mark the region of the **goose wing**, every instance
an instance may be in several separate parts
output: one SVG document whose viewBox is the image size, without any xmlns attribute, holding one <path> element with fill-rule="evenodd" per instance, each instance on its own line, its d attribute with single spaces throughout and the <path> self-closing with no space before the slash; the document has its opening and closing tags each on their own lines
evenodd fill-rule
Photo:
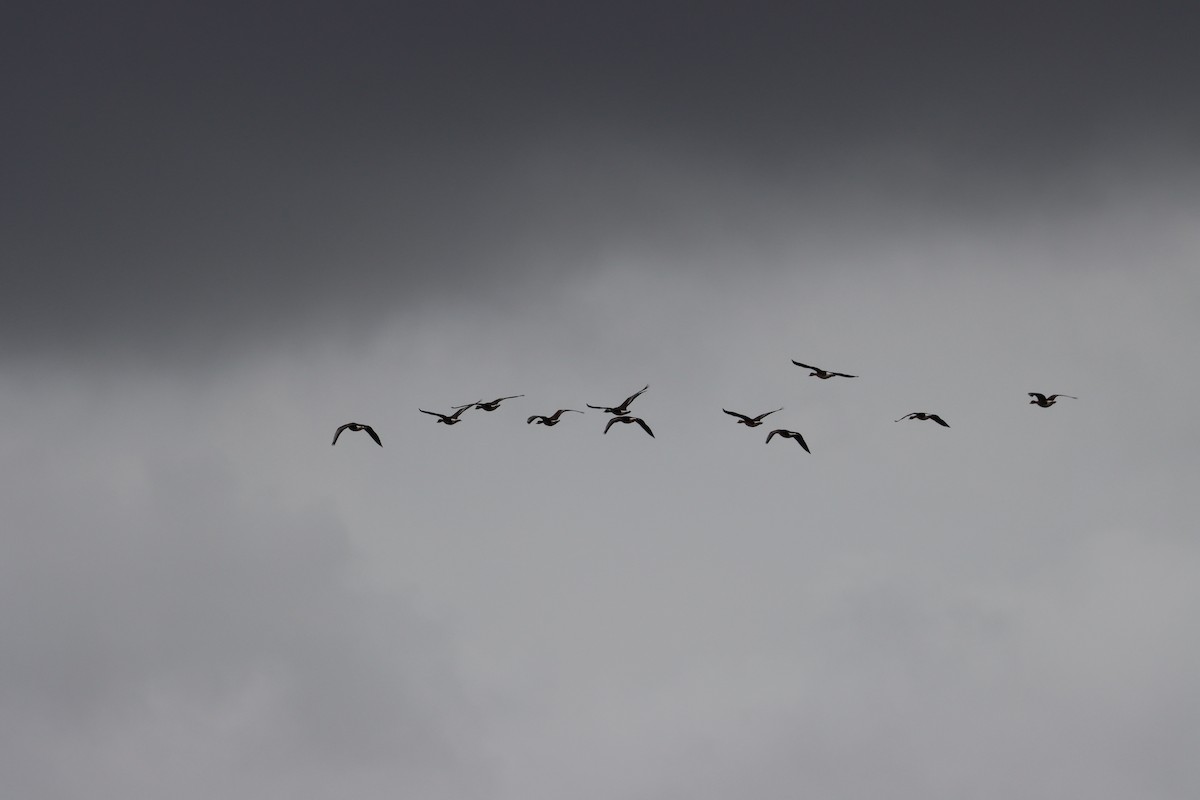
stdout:
<svg viewBox="0 0 1200 800">
<path fill-rule="evenodd" d="M 1039 402 L 1047 402 L 1048 399 L 1046 395 L 1036 392 L 1029 392 L 1027 396 L 1034 397 Z"/>
<path fill-rule="evenodd" d="M 338 427 L 333 438 L 332 444 L 335 445 L 340 435 L 351 423 L 347 423 Z"/>
<path fill-rule="evenodd" d="M 928 419 L 932 420 L 941 425 L 948 428 L 950 427 L 941 417 L 936 414 L 929 414 Z"/>
<path fill-rule="evenodd" d="M 761 414 L 751 420 L 757 422 L 761 422 L 765 417 L 777 412 L 783 410 L 782 406 L 781 408 Z"/>
<path fill-rule="evenodd" d="M 382 443 L 380 438 L 370 425 L 363 425 L 362 427 L 378 445 L 382 447 Z"/>
<path fill-rule="evenodd" d="M 644 388 L 627 397 L 620 407 L 625 407 L 627 406 L 648 389 L 648 383 Z"/>
<path fill-rule="evenodd" d="M 1063 394 L 1053 394 L 1048 399 L 1052 400 L 1059 397 L 1064 397 L 1072 399 L 1078 399 L 1077 397 Z"/>
<path fill-rule="evenodd" d="M 655 438 L 653 432 L 648 425 L 643 419 L 639 418 L 632 418 L 631 421 L 636 423 L 649 435 L 653 438 Z"/>
<path fill-rule="evenodd" d="M 808 446 L 806 442 L 801 434 L 797 432 L 792 432 L 792 436 L 805 451 L 811 453 L 811 451 Z"/>
<path fill-rule="evenodd" d="M 778 434 L 782 435 L 786 437 L 790 432 L 783 429 L 777 429 L 770 431 L 764 443 L 769 443 L 773 437 Z"/>
<path fill-rule="evenodd" d="M 722 411 L 727 414 L 738 418 L 742 420 L 747 422 L 756 421 L 762 417 L 754 419 L 742 414 L 728 410 L 723 408 Z"/>
<path fill-rule="evenodd" d="M 615 423 L 619 421 L 624 422 L 630 421 L 626 418 L 621 416 L 613 416 L 608 422 L 605 427 L 604 432 L 606 434 L 612 426 Z"/>
<path fill-rule="evenodd" d="M 431 415 L 444 419 L 448 418 L 446 415 L 436 412 L 429 411 L 422 409 L 418 409 L 423 413 Z M 461 409 L 460 411 L 457 413 L 461 413 Z"/>
<path fill-rule="evenodd" d="M 792 363 L 797 366 L 815 371 L 824 371 L 820 369 L 820 368 L 802 363 L 794 360 L 792 360 Z"/>
</svg>

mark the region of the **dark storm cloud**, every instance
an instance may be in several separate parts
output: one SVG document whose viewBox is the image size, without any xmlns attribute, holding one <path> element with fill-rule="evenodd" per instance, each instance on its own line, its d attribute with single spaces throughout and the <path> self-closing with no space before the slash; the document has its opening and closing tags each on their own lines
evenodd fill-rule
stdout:
<svg viewBox="0 0 1200 800">
<path fill-rule="evenodd" d="M 866 3 L 744 7 L 691 3 L 641 3 L 85 4 L 21 9 L 4 29 L 1 63 L 5 75 L 2 228 L 5 287 L 0 326 L 8 354 L 111 344 L 142 350 L 325 325 L 352 316 L 358 323 L 435 293 L 486 292 L 501 282 L 528 275 L 522 244 L 532 238 L 568 249 L 609 237 L 659 238 L 658 224 L 703 207 L 753 219 L 761 209 L 728 204 L 720 164 L 748 176 L 747 195 L 760 182 L 787 197 L 812 190 L 786 175 L 797 165 L 853 164 L 856 154 L 915 148 L 950 170 L 1027 174 L 1141 137 L 1193 142 L 1199 116 L 1189 79 L 1198 72 L 1197 13 L 1186 5 Z M 548 152 L 562 175 L 541 183 L 518 172 Z M 682 166 L 682 175 L 654 171 L 660 156 Z M 679 204 L 674 185 L 699 190 L 688 204 Z M 617 210 L 632 195 L 637 214 Z"/>
</svg>

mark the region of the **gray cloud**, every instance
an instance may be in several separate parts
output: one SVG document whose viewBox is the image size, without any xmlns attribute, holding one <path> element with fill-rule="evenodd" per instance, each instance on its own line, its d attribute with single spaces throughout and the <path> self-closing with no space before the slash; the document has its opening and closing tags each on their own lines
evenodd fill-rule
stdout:
<svg viewBox="0 0 1200 800">
<path fill-rule="evenodd" d="M 113 347 L 141 352 L 224 353 L 250 338 L 285 339 L 359 320 L 361 336 L 395 307 L 410 307 L 428 297 L 487 297 L 498 288 L 583 268 L 580 249 L 631 240 L 670 248 L 718 220 L 750 239 L 794 226 L 774 203 L 835 219 L 822 202 L 832 192 L 859 192 L 876 202 L 954 214 L 970 208 L 987 219 L 1019 211 L 1031 196 L 1054 191 L 1053 175 L 1071 174 L 1112 156 L 1136 163 L 1151 148 L 1165 154 L 1152 179 L 1194 168 L 1195 108 L 1185 76 L 1195 72 L 1195 14 L 1176 9 L 1130 13 L 1118 5 L 971 7 L 933 3 L 749 9 L 734 14 L 720 4 L 663 4 L 568 9 L 557 4 L 325 8 L 320 5 L 148 8 L 135 4 L 24 11 L 5 42 L 11 141 L 4 169 L 13 187 L 4 205 L 5 346 L 10 355 Z M 539 271 L 528 264 L 539 250 L 554 260 Z"/>
<path fill-rule="evenodd" d="M 1166 7 L 886 4 L 727 11 L 715 4 L 343 6 L 291 5 L 24 9 L 4 33 L 7 152 L 0 237 L 6 282 L 0 305 L 0 543 L 0 788 L 23 797 L 538 797 L 1055 796 L 1190 798 L 1196 795 L 1195 612 L 1195 378 L 1188 369 L 1200 319 L 1197 225 L 1194 12 Z M 524 424 L 526 415 L 621 399 L 649 382 L 635 406 L 658 434 L 604 427 L 594 411 L 549 430 Z M 781 407 L 775 422 L 804 432 L 813 454 L 737 426 L 719 410 Z M 416 410 L 524 393 L 449 430 Z M 329 446 L 334 428 L 350 419 L 375 425 L 385 447 L 355 435 Z M 862 376 L 819 383 L 789 363 L 792 357 Z M 916 409 L 943 413 L 952 429 L 891 420 Z M 1049 410 L 1026 405 L 1028 390 L 1079 395 Z"/>
</svg>

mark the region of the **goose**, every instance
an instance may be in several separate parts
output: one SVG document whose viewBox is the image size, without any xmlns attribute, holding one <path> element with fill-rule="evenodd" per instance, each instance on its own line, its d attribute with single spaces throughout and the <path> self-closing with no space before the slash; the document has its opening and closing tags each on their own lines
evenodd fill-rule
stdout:
<svg viewBox="0 0 1200 800">
<path fill-rule="evenodd" d="M 792 360 L 793 365 L 812 370 L 809 376 L 814 376 L 824 380 L 837 376 L 849 378 L 854 378 L 858 376 L 837 372 L 828 371 L 823 369 Z"/>
<path fill-rule="evenodd" d="M 932 414 L 924 412 L 914 412 L 903 416 L 895 421 L 896 422 L 907 419 L 926 420 L 931 420 L 943 426 L 948 428 L 950 427 L 941 417 L 936 414 Z"/>
<path fill-rule="evenodd" d="M 626 415 L 628 411 L 628 407 L 634 400 L 648 389 L 648 383 L 643 389 L 636 392 L 624 400 L 620 405 L 613 407 L 607 407 L 596 405 L 586 404 L 590 408 L 596 409 L 619 416 Z"/>
<path fill-rule="evenodd" d="M 1028 402 L 1044 408 L 1049 407 L 1055 404 L 1058 397 L 1065 397 L 1073 399 L 1079 399 L 1076 397 L 1063 394 L 1053 394 L 1048 396 L 1035 392 L 1029 392 L 1028 396 L 1036 398 Z"/>
<path fill-rule="evenodd" d="M 762 420 L 767 416 L 784 409 L 780 408 L 772 411 L 766 412 L 757 416 L 752 418 L 742 414 L 724 409 L 722 409 L 724 413 L 738 418 L 736 424 L 742 424 L 752 428 L 763 424 Z"/>
<path fill-rule="evenodd" d="M 479 401 L 463 406 L 457 406 L 451 407 L 456 409 L 461 408 L 474 408 L 490 412 L 497 410 L 501 402 L 508 399 L 512 399 L 525 396 L 523 394 L 514 396 L 501 397 L 489 402 Z"/>
<path fill-rule="evenodd" d="M 461 422 L 460 415 L 466 410 L 475 404 L 469 404 L 469 405 L 458 407 L 454 414 L 450 415 L 446 415 L 435 412 L 419 409 L 423 413 L 435 416 L 439 418 L 436 422 L 451 425 Z"/>
<path fill-rule="evenodd" d="M 340 435 L 344 430 L 356 431 L 366 431 L 369 435 L 378 445 L 382 447 L 382 443 L 379 437 L 371 426 L 354 422 L 350 422 L 338 427 L 333 438 L 332 444 L 335 445 Z"/>
<path fill-rule="evenodd" d="M 801 447 L 807 452 L 812 453 L 800 432 L 783 429 L 776 429 L 771 431 L 765 441 L 765 443 L 769 443 L 774 436 L 778 435 L 784 438 L 790 438 L 796 440 Z"/>
<path fill-rule="evenodd" d="M 583 413 L 583 412 L 571 409 L 559 409 L 550 416 L 540 415 L 536 415 L 530 416 L 527 420 L 527 424 L 533 423 L 536 420 L 539 424 L 550 427 L 558 424 L 560 421 L 561 414 L 566 412 Z"/>
<path fill-rule="evenodd" d="M 643 419 L 627 415 L 619 415 L 611 418 L 606 425 L 604 432 L 606 434 L 613 425 L 618 422 L 625 423 L 637 423 L 650 436 L 654 439 L 654 434 L 650 428 Z"/>
</svg>

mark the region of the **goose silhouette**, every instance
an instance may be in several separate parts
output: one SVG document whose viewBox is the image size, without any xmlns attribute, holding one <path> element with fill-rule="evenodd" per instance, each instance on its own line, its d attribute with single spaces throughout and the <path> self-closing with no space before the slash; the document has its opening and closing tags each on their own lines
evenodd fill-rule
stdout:
<svg viewBox="0 0 1200 800">
<path fill-rule="evenodd" d="M 536 421 L 540 424 L 549 427 L 556 425 L 560 422 L 561 415 L 566 412 L 581 413 L 585 412 L 569 409 L 560 409 L 548 416 L 542 415 L 536 415 L 530 416 L 527 420 L 527 425 Z"/>
<path fill-rule="evenodd" d="M 453 425 L 462 421 L 460 415 L 466 410 L 475 404 L 470 404 L 459 408 L 451 415 L 446 415 L 435 412 L 419 409 L 423 413 L 435 416 L 439 418 L 435 422 L 449 425 Z"/>
<path fill-rule="evenodd" d="M 814 376 L 824 380 L 837 376 L 839 377 L 854 378 L 858 376 L 837 372 L 829 371 L 793 360 L 792 361 L 793 364 L 800 367 L 811 370 L 810 376 Z"/>
<path fill-rule="evenodd" d="M 636 392 L 628 397 L 618 406 L 609 407 L 587 404 L 589 408 L 596 409 L 619 416 L 626 415 L 629 409 L 629 405 L 638 397 L 648 389 L 648 383 L 643 389 Z"/>
<path fill-rule="evenodd" d="M 763 419 L 767 416 L 782 410 L 782 407 L 759 415 L 753 418 L 736 412 L 730 411 L 726 409 L 722 409 L 724 413 L 738 418 L 736 424 L 742 424 L 752 428 L 757 427 L 763 424 Z"/>
<path fill-rule="evenodd" d="M 783 429 L 776 429 L 771 431 L 765 441 L 765 443 L 769 443 L 774 436 L 778 435 L 784 438 L 790 438 L 796 440 L 801 447 L 807 452 L 812 453 L 803 437 L 799 432 Z"/>
<path fill-rule="evenodd" d="M 1027 395 L 1036 399 L 1030 400 L 1030 404 L 1035 404 L 1043 408 L 1052 406 L 1056 403 L 1056 399 L 1060 397 L 1065 397 L 1073 399 L 1079 399 L 1076 397 L 1063 394 L 1053 394 L 1048 396 L 1037 392 L 1031 392 Z"/>
<path fill-rule="evenodd" d="M 379 437 L 371 426 L 354 422 L 350 422 L 338 427 L 333 438 L 332 444 L 335 445 L 339 437 L 344 430 L 349 430 L 354 432 L 361 431 L 366 431 L 371 438 L 382 448 L 382 443 Z"/>
<path fill-rule="evenodd" d="M 489 412 L 497 410 L 501 402 L 508 399 L 512 399 L 525 396 L 521 395 L 501 397 L 489 402 L 479 401 L 461 406 L 453 406 L 454 409 L 467 408 L 473 408 Z"/>
<path fill-rule="evenodd" d="M 950 427 L 941 417 L 936 414 L 921 412 L 914 412 L 903 416 L 894 422 L 908 419 L 925 420 L 931 420 L 942 426 L 949 428 Z"/>
<path fill-rule="evenodd" d="M 650 436 L 654 439 L 654 434 L 650 428 L 644 420 L 640 418 L 627 415 L 619 415 L 611 418 L 605 427 L 604 433 L 606 434 L 613 425 L 618 422 L 627 424 L 632 423 L 636 423 Z"/>
</svg>

